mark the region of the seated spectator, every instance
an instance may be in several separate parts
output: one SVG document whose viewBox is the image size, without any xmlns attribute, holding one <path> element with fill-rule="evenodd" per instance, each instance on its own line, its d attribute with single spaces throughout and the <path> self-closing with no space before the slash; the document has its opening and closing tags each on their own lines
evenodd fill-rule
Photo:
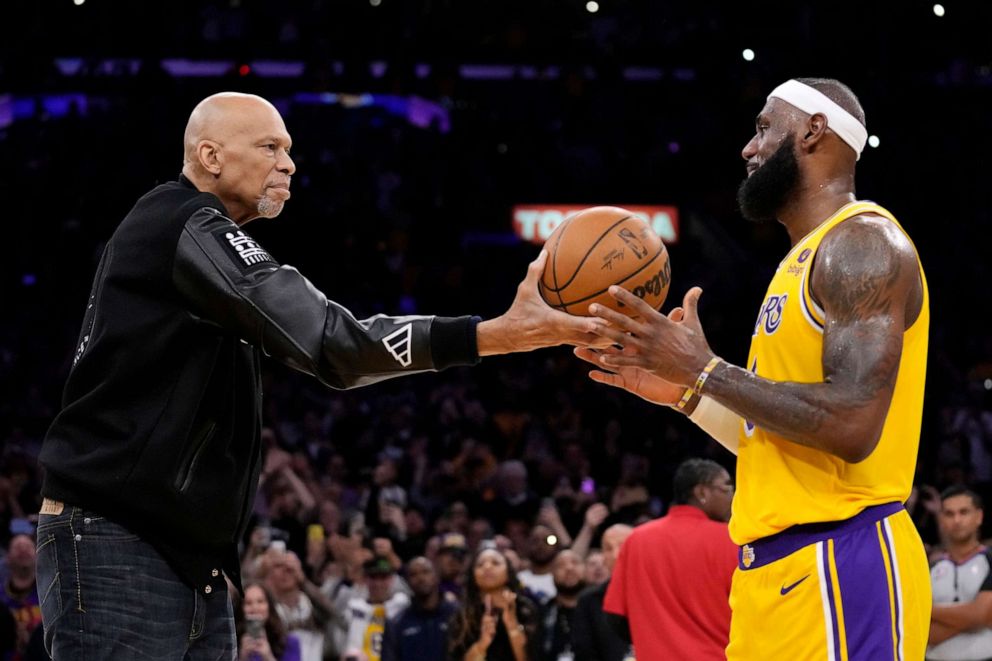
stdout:
<svg viewBox="0 0 992 661">
<path fill-rule="evenodd" d="M 448 658 L 454 661 L 524 661 L 541 658 L 533 652 L 537 638 L 538 614 L 535 604 L 523 592 L 516 575 L 504 554 L 492 546 L 484 545 L 473 558 L 466 578 L 466 594 L 461 607 L 452 619 L 448 641 Z"/>
<path fill-rule="evenodd" d="M 277 613 L 272 596 L 264 586 L 257 582 L 249 582 L 244 585 L 243 599 L 235 599 L 235 623 L 239 652 L 238 657 L 239 661 L 301 661 L 300 641 L 293 635 L 288 634 L 285 626 Z"/>
<path fill-rule="evenodd" d="M 381 656 L 383 636 L 387 619 L 394 617 L 411 603 L 408 596 L 400 591 L 394 591 L 395 567 L 387 556 L 376 555 L 363 566 L 368 592 L 368 597 L 355 597 L 348 602 L 345 614 L 348 632 L 345 647 L 346 651 L 360 650 L 367 661 L 379 661 Z"/>
<path fill-rule="evenodd" d="M 397 542 L 398 551 L 401 557 L 409 560 L 423 553 L 429 536 L 426 518 L 422 509 L 415 505 L 408 505 L 403 511 L 401 533 L 401 537 Z"/>
<path fill-rule="evenodd" d="M 413 601 L 411 605 L 387 621 L 383 640 L 382 661 L 445 661 L 449 622 L 458 609 L 457 604 L 450 600 L 442 598 L 439 588 L 438 574 L 429 560 L 422 556 L 412 559 L 406 566 L 406 578 L 413 592 Z"/>
<path fill-rule="evenodd" d="M 493 538 L 494 534 L 494 530 L 492 524 L 485 518 L 478 517 L 473 519 L 470 523 L 468 533 L 466 539 L 467 553 L 474 553 L 478 548 L 482 541 Z"/>
<path fill-rule="evenodd" d="M 316 586 L 309 582 L 304 575 L 299 558 L 293 553 L 270 548 L 262 564 L 262 577 L 274 598 L 277 613 L 289 632 L 300 640 L 301 661 L 321 661 L 325 651 L 325 630 L 333 615 L 333 607 Z"/>
<path fill-rule="evenodd" d="M 603 552 L 598 549 L 592 549 L 586 559 L 585 581 L 588 586 L 596 586 L 601 585 L 609 580 L 610 572 L 607 568 Z"/>
<path fill-rule="evenodd" d="M 464 536 L 459 533 L 445 533 L 441 538 L 435 561 L 439 577 L 442 596 L 451 601 L 457 601 L 462 597 L 464 588 L 465 564 L 468 550 Z"/>
<path fill-rule="evenodd" d="M 528 470 L 522 461 L 511 460 L 501 463 L 494 481 L 498 492 L 494 499 L 483 504 L 484 513 L 497 531 L 504 532 L 504 525 L 511 520 L 533 522 L 540 505 L 540 500 L 528 487 Z"/>
<path fill-rule="evenodd" d="M 574 550 L 566 549 L 557 554 L 552 564 L 552 573 L 556 589 L 556 597 L 541 609 L 539 636 L 541 659 L 574 659 L 575 653 L 573 642 L 573 622 L 579 594 L 585 587 L 585 562 Z"/>
<path fill-rule="evenodd" d="M 39 598 L 36 583 L 36 561 L 37 557 L 34 536 L 22 533 L 13 536 L 8 546 L 6 558 L 7 566 L 7 574 L 0 597 L 0 607 L 9 611 L 13 616 L 16 626 L 16 652 L 12 658 L 21 658 L 26 651 L 31 634 L 42 622 Z"/>
<path fill-rule="evenodd" d="M 553 560 L 562 547 L 558 538 L 549 527 L 539 524 L 533 527 L 528 537 L 526 558 L 528 562 L 528 568 L 519 573 L 519 579 L 529 596 L 540 605 L 548 603 L 556 594 L 553 575 L 551 569 Z"/>
<path fill-rule="evenodd" d="M 630 640 L 629 631 L 624 627 L 626 635 L 622 636 L 603 610 L 603 603 L 609 584 L 610 576 L 623 543 L 634 530 L 627 524 L 614 524 L 605 531 L 602 537 L 602 549 L 603 563 L 607 578 L 605 582 L 586 589 L 579 597 L 573 622 L 573 647 L 575 651 L 575 661 L 624 661 L 634 656 Z M 587 578 L 590 571 L 587 565 Z"/>
</svg>

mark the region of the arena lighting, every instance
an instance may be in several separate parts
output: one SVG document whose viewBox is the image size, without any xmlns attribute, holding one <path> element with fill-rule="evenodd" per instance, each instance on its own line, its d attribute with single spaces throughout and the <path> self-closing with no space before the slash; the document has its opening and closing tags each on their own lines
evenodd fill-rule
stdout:
<svg viewBox="0 0 992 661">
<path fill-rule="evenodd" d="M 988 378 L 984 380 L 984 386 L 986 390 L 992 390 L 992 379 Z"/>
<path fill-rule="evenodd" d="M 84 4 L 85 0 L 73 0 L 74 5 L 79 6 L 80 6 Z"/>
<path fill-rule="evenodd" d="M 598 12 L 599 8 L 599 3 L 594 0 L 590 0 L 590 1 L 586 3 L 586 10 L 590 13 L 594 13 Z"/>
<path fill-rule="evenodd" d="M 941 4 L 933 4 L 933 11 L 937 17 L 941 17 L 945 16 L 945 7 Z"/>
<path fill-rule="evenodd" d="M 742 56 L 744 60 L 749 62 L 755 60 L 755 53 L 751 48 L 747 48 L 742 51 Z"/>
<path fill-rule="evenodd" d="M 381 0 L 369 0 L 370 5 L 374 7 L 376 7 L 380 6 L 381 2 Z"/>
<path fill-rule="evenodd" d="M 875 135 L 871 135 L 868 139 L 868 145 L 872 147 L 872 148 L 876 148 L 880 146 L 880 141 L 879 137 Z"/>
<path fill-rule="evenodd" d="M 546 537 L 546 541 L 549 546 L 553 546 L 557 544 L 558 540 L 557 536 L 556 536 L 552 534 Z"/>
<path fill-rule="evenodd" d="M 595 204 L 525 204 L 513 206 L 513 231 L 519 238 L 541 246 L 554 230 L 566 217 Z M 666 244 L 678 243 L 679 216 L 677 207 L 669 205 L 645 205 L 617 204 L 649 223 Z"/>
</svg>

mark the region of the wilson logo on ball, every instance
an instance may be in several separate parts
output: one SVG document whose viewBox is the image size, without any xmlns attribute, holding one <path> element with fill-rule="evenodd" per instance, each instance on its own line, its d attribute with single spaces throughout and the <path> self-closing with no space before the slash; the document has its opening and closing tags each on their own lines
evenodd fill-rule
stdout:
<svg viewBox="0 0 992 661">
<path fill-rule="evenodd" d="M 617 310 L 623 306 L 607 292 L 610 286 L 617 285 L 635 294 L 655 309 L 659 309 L 665 300 L 671 279 L 669 257 L 665 244 L 648 223 L 628 210 L 616 207 L 593 207 L 569 216 L 554 231 L 545 244 L 549 256 L 539 286 L 540 293 L 548 304 L 570 314 L 589 316 L 589 306 L 595 303 Z"/>
<path fill-rule="evenodd" d="M 647 281 L 641 285 L 635 287 L 632 291 L 637 297 L 644 299 L 647 295 L 657 296 L 661 295 L 663 291 L 666 291 L 670 283 L 670 261 L 666 260 L 663 268 Z"/>
</svg>

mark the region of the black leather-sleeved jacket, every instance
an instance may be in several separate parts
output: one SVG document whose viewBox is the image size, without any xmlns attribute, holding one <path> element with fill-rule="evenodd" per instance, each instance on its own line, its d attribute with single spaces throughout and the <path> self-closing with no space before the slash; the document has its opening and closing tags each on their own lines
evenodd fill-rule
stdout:
<svg viewBox="0 0 992 661">
<path fill-rule="evenodd" d="M 43 495 L 112 518 L 154 545 L 188 583 L 198 588 L 223 582 L 222 571 L 240 585 L 236 545 L 249 516 L 259 475 L 261 402 L 260 360 L 262 353 L 307 373 L 334 388 L 357 387 L 404 374 L 477 363 L 474 317 L 448 318 L 425 316 L 355 318 L 347 309 L 329 300 L 293 267 L 279 264 L 247 232 L 228 218 L 219 198 L 197 190 L 183 178 L 158 187 L 141 198 L 110 239 L 98 266 L 60 411 L 46 436 L 40 458 L 46 469 Z"/>
</svg>

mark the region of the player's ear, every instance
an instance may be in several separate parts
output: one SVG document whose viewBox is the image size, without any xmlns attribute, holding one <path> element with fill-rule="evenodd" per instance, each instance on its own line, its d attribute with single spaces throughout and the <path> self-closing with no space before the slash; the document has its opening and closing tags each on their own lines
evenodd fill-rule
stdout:
<svg viewBox="0 0 992 661">
<path fill-rule="evenodd" d="M 808 152 L 813 150 L 816 144 L 818 144 L 827 130 L 827 121 L 825 116 L 821 113 L 815 113 L 806 121 L 802 137 L 799 142 L 801 151 Z"/>
</svg>

